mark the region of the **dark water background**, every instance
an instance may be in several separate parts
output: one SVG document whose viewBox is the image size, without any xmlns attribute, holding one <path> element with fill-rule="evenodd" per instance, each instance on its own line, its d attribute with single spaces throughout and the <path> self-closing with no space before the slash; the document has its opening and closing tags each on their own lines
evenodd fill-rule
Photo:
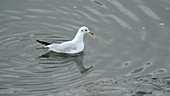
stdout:
<svg viewBox="0 0 170 96">
<path fill-rule="evenodd" d="M 170 96 L 170 0 L 0 0 L 0 96 Z M 37 39 L 44 40 L 51 42 L 62 42 L 66 40 L 71 40 L 82 25 L 86 25 L 91 31 L 95 33 L 96 37 L 95 39 L 85 36 L 85 54 L 75 57 L 56 56 L 52 53 L 47 53 L 50 54 L 50 58 L 37 58 L 48 51 L 44 49 L 40 49 L 41 45 L 36 42 Z"/>
</svg>

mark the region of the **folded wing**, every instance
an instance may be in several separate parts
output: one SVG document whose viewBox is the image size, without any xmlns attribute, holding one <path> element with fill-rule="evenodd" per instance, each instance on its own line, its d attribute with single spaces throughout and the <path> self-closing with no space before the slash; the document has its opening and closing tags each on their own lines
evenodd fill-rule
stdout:
<svg viewBox="0 0 170 96">
<path fill-rule="evenodd" d="M 47 46 L 46 47 L 50 48 L 48 49 L 56 52 L 66 53 L 70 53 L 69 52 L 77 49 L 77 48 L 76 44 L 75 44 L 71 42 L 64 42 L 60 44 L 54 43 Z"/>
</svg>

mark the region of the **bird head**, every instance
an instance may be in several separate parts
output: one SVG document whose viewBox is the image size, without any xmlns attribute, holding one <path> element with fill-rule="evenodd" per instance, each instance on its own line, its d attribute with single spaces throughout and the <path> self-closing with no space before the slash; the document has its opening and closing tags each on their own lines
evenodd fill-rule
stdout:
<svg viewBox="0 0 170 96">
<path fill-rule="evenodd" d="M 83 26 L 79 28 L 79 32 L 86 33 L 91 36 L 93 36 L 95 34 L 89 30 L 86 26 Z"/>
</svg>

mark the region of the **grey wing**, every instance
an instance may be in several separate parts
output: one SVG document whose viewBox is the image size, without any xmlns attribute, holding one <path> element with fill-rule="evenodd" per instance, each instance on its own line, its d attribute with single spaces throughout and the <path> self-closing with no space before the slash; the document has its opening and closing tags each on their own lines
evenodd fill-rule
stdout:
<svg viewBox="0 0 170 96">
<path fill-rule="evenodd" d="M 77 48 L 76 44 L 75 44 L 71 42 L 64 42 L 60 44 L 55 44 L 57 43 L 49 45 L 48 47 L 53 50 L 59 51 L 63 52 L 61 51 L 65 51 L 76 50 Z"/>
<path fill-rule="evenodd" d="M 62 43 L 61 46 L 63 47 L 63 51 L 76 50 L 77 48 L 76 44 L 68 42 L 69 43 L 66 42 L 64 43 Z"/>
</svg>

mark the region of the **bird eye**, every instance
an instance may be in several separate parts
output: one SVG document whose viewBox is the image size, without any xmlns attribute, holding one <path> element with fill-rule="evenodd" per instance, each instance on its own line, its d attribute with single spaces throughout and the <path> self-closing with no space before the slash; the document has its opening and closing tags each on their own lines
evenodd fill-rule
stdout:
<svg viewBox="0 0 170 96">
<path fill-rule="evenodd" d="M 83 32 L 83 30 L 80 31 Z"/>
<path fill-rule="evenodd" d="M 84 30 L 87 31 L 87 29 Z"/>
</svg>

